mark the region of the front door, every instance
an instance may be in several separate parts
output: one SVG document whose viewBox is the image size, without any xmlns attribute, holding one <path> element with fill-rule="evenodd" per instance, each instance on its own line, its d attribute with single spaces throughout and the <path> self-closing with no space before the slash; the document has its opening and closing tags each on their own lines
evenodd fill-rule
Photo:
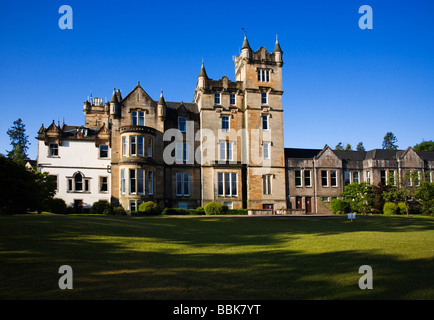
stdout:
<svg viewBox="0 0 434 320">
<path fill-rule="evenodd" d="M 296 209 L 302 209 L 302 197 L 296 197 Z"/>
<path fill-rule="evenodd" d="M 306 213 L 312 213 L 312 198 L 310 197 L 305 197 L 305 203 Z"/>
<path fill-rule="evenodd" d="M 78 199 L 74 200 L 74 212 L 77 213 L 82 213 L 83 204 L 83 200 L 76 200 Z"/>
</svg>

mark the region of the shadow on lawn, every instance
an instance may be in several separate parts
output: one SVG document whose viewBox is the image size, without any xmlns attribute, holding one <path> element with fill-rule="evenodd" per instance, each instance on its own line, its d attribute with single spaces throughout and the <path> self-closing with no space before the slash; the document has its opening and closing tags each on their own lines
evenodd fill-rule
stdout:
<svg viewBox="0 0 434 320">
<path fill-rule="evenodd" d="M 432 259 L 401 260 L 397 257 L 373 251 L 341 251 L 312 254 L 306 254 L 294 248 L 280 248 L 283 242 L 296 239 L 303 234 L 325 235 L 343 232 L 370 231 L 388 232 L 399 231 L 433 230 L 433 220 L 414 219 L 409 227 L 407 218 L 385 220 L 381 218 L 363 219 L 354 222 L 319 219 L 315 221 L 231 218 L 181 218 L 79 217 L 38 217 L 39 219 L 28 222 L 21 229 L 7 232 L 1 227 L 1 257 L 4 262 L 1 267 L 1 285 L 0 298 L 5 299 L 253 299 L 406 299 L 411 298 L 434 299 L 432 287 L 434 264 Z M 71 265 L 74 271 L 74 290 L 63 291 L 58 288 L 58 267 L 63 264 Z M 361 290 L 358 286 L 358 267 L 368 264 L 374 269 L 374 290 Z M 155 241 L 171 244 L 165 250 L 151 250 Z M 143 242 L 144 248 L 138 249 L 125 245 L 127 240 Z M 246 246 L 246 250 L 235 250 L 241 246 Z M 210 251 L 200 250 L 212 246 Z"/>
</svg>

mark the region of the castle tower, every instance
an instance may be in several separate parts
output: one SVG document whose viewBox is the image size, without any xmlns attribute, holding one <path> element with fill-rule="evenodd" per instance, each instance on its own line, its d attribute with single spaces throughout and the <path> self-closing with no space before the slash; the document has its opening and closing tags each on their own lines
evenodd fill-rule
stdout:
<svg viewBox="0 0 434 320">
<path fill-rule="evenodd" d="M 215 141 L 202 146 L 208 156 L 201 165 L 202 206 L 211 201 L 220 202 L 234 208 L 250 208 L 255 209 L 270 208 L 277 209 L 286 207 L 284 188 L 279 187 L 285 184 L 282 106 L 282 82 L 281 69 L 283 65 L 281 47 L 276 38 L 275 50 L 271 53 L 261 46 L 255 53 L 251 48 L 245 33 L 240 56 L 235 58 L 235 81 L 231 81 L 225 76 L 216 81 L 208 77 L 203 64 L 199 75 L 194 98 L 200 112 L 200 123 L 202 132 L 213 132 Z M 214 155 L 211 160 L 209 154 Z M 210 141 L 208 137 L 204 140 Z"/>
<path fill-rule="evenodd" d="M 246 170 L 247 204 L 248 208 L 265 209 L 271 209 L 286 208 L 284 188 L 280 188 L 285 184 L 283 127 L 282 84 L 282 70 L 283 62 L 282 57 L 283 53 L 277 38 L 274 50 L 271 54 L 265 47 L 261 47 L 255 52 L 251 50 L 246 35 L 245 36 L 240 56 L 235 58 L 235 79 L 242 84 L 244 97 L 242 106 L 244 118 L 245 137 L 244 151 L 246 155 Z"/>
</svg>

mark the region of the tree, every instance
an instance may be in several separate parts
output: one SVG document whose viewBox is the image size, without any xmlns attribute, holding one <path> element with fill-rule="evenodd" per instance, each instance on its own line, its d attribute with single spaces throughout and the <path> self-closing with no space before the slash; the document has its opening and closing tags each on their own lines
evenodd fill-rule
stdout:
<svg viewBox="0 0 434 320">
<path fill-rule="evenodd" d="M 13 122 L 14 126 L 13 126 L 6 131 L 9 136 L 11 141 L 12 149 L 11 151 L 8 151 L 7 157 L 17 163 L 21 165 L 25 165 L 25 160 L 28 159 L 27 151 L 30 144 L 28 140 L 28 135 L 24 134 L 26 130 L 21 118 Z"/>
<path fill-rule="evenodd" d="M 420 143 L 415 145 L 413 148 L 416 151 L 430 151 L 434 152 L 434 141 L 430 140 L 431 141 L 423 141 Z"/>
<path fill-rule="evenodd" d="M 425 181 L 421 181 L 420 185 L 415 192 L 415 197 L 419 202 L 422 206 L 422 212 L 425 214 L 433 214 L 434 212 L 434 183 L 430 182 L 423 180 Z"/>
<path fill-rule="evenodd" d="M 344 150 L 343 145 L 342 147 L 342 142 L 339 142 L 337 146 L 336 144 L 335 150 Z"/>
<path fill-rule="evenodd" d="M 357 151 L 365 151 L 365 147 L 363 146 L 363 142 L 359 142 L 356 148 Z"/>
<path fill-rule="evenodd" d="M 346 151 L 348 151 L 352 150 L 352 148 L 350 144 L 348 142 L 345 148 Z"/>
<path fill-rule="evenodd" d="M 28 210 L 40 212 L 47 210 L 56 190 L 56 183 L 54 179 L 46 173 L 35 172 L 31 170 L 27 170 L 26 167 L 0 154 L 0 183 L 0 214 L 15 214 L 26 213 Z"/>
<path fill-rule="evenodd" d="M 395 144 L 398 140 L 395 135 L 391 132 L 387 132 L 385 136 L 384 137 L 382 147 L 383 149 L 392 150 L 397 150 L 398 148 L 399 147 Z"/>
<path fill-rule="evenodd" d="M 342 194 L 343 199 L 350 204 L 351 210 L 354 212 L 363 213 L 367 213 L 372 209 L 373 203 L 373 193 L 372 186 L 364 182 L 359 183 L 351 183 L 344 187 L 344 191 Z"/>
</svg>

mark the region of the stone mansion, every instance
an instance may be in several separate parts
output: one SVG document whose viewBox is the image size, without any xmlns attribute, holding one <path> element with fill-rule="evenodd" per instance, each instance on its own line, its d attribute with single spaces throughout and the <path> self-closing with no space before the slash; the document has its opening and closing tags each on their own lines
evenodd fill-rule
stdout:
<svg viewBox="0 0 434 320">
<path fill-rule="evenodd" d="M 328 201 L 342 192 L 345 184 L 349 182 L 365 181 L 374 184 L 388 181 L 391 175 L 400 175 L 407 170 L 416 170 L 433 181 L 434 152 L 415 152 L 411 147 L 406 150 L 336 151 L 326 147 L 322 150 L 284 148 L 283 133 L 282 79 L 283 53 L 277 38 L 273 53 L 261 46 L 256 52 L 252 50 L 245 35 L 240 55 L 235 57 L 235 82 L 224 76 L 218 80 L 208 78 L 203 62 L 199 73 L 192 103 L 165 101 L 162 91 L 158 100 L 153 100 L 139 84 L 123 98 L 120 89 L 114 89 L 109 103 L 98 97 L 84 102 L 85 123 L 81 125 L 57 124 L 53 122 L 46 128 L 43 124 L 38 132 L 38 170 L 57 177 L 57 197 L 79 210 L 90 207 L 97 200 L 106 200 L 129 211 L 135 211 L 140 203 L 151 200 L 163 207 L 196 208 L 212 201 L 220 202 L 231 208 L 270 209 L 302 209 L 310 213 L 328 213 Z"/>
</svg>

